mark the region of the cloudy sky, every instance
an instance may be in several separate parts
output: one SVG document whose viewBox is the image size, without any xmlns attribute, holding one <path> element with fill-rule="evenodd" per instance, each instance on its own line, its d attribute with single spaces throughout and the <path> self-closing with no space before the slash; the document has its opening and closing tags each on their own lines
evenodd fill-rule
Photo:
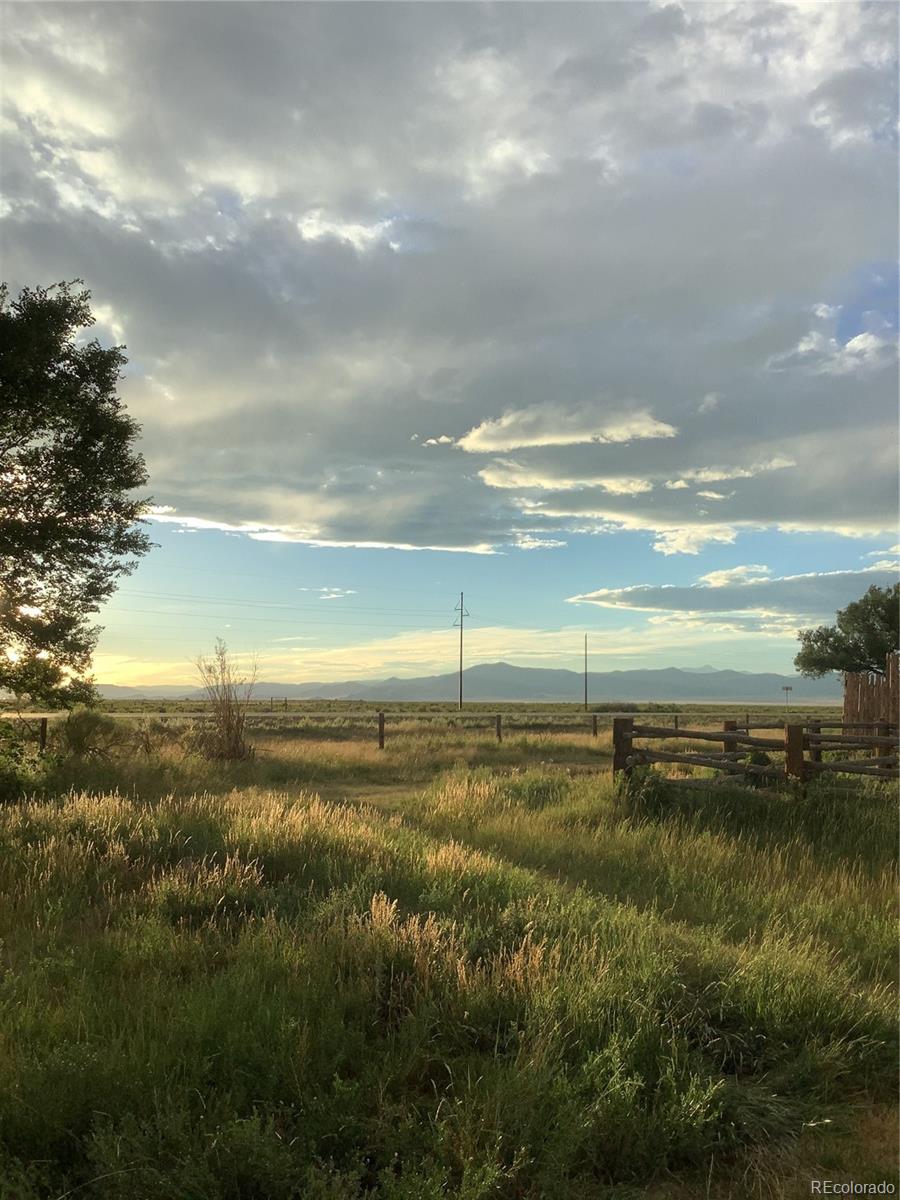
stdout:
<svg viewBox="0 0 900 1200">
<path fill-rule="evenodd" d="M 264 678 L 304 680 L 453 670 L 453 607 L 462 588 L 471 614 L 470 660 L 578 666 L 586 630 L 595 668 L 700 664 L 789 671 L 798 627 L 832 618 L 835 608 L 897 575 L 897 6 L 887 3 L 626 4 L 185 3 L 13 4 L 3 10 L 2 272 L 12 288 L 81 276 L 92 290 L 100 341 L 126 343 L 130 361 L 121 394 L 142 424 L 158 544 L 106 609 L 96 675 L 103 682 L 190 681 L 190 659 L 221 633 L 239 653 L 258 652 Z"/>
</svg>

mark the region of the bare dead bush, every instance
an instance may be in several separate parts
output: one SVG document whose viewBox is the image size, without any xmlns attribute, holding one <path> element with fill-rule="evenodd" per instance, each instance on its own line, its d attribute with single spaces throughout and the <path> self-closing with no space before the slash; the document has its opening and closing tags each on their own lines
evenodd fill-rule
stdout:
<svg viewBox="0 0 900 1200">
<path fill-rule="evenodd" d="M 255 660 L 246 676 L 239 676 L 223 640 L 218 638 L 212 656 L 199 656 L 195 661 L 210 707 L 210 716 L 200 731 L 199 748 L 208 759 L 235 760 L 253 757 L 253 751 L 244 737 L 247 711 L 255 683 L 257 671 Z"/>
</svg>

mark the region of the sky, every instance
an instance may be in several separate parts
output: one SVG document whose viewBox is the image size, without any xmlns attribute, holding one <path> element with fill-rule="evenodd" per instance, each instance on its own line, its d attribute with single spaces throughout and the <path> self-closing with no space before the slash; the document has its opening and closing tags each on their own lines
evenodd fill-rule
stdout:
<svg viewBox="0 0 900 1200">
<path fill-rule="evenodd" d="M 298 682 L 451 672 L 459 649 L 454 607 L 465 592 L 467 661 L 580 668 L 586 633 L 592 670 L 676 666 L 791 671 L 798 628 L 833 620 L 835 609 L 898 576 L 897 6 L 887 3 L 741 3 L 198 3 L 8 4 L 1 13 L 0 248 L 10 290 L 79 277 L 90 287 L 99 341 L 128 346 L 120 396 L 143 429 L 153 548 L 104 609 L 94 675 L 103 684 L 196 683 L 193 659 L 220 638 L 265 680 Z"/>
</svg>

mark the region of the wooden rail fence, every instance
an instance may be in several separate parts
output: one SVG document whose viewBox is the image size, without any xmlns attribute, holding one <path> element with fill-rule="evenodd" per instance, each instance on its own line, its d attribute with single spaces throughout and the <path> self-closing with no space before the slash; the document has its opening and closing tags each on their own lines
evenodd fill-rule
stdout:
<svg viewBox="0 0 900 1200">
<path fill-rule="evenodd" d="M 896 727 L 880 722 L 874 730 L 871 725 L 842 725 L 814 720 L 783 725 L 739 726 L 736 720 L 725 720 L 722 730 L 695 730 L 666 726 L 637 724 L 633 717 L 618 717 L 613 720 L 613 773 L 629 774 L 634 766 L 665 763 L 711 768 L 729 774 L 751 774 L 775 779 L 807 781 L 821 773 L 861 775 L 883 779 L 900 779 L 900 740 Z M 695 741 L 722 744 L 723 750 L 709 748 L 672 751 L 656 747 L 636 747 L 636 739 Z M 751 733 L 749 728 L 782 729 L 782 737 L 761 737 Z M 749 761 L 755 750 L 779 756 L 779 761 Z M 824 751 L 839 752 L 842 758 L 823 760 Z M 868 757 L 848 758 L 848 753 L 872 751 Z M 841 730 L 837 734 L 826 731 L 836 726 Z"/>
<path fill-rule="evenodd" d="M 386 713 L 380 710 L 377 714 L 378 732 L 378 747 L 383 750 L 385 745 Z M 494 730 L 497 743 L 502 743 L 504 734 L 503 714 L 497 713 L 494 718 Z M 574 728 L 560 724 L 553 732 L 578 732 L 583 726 L 583 719 L 575 718 Z M 593 737 L 597 739 L 599 735 L 598 714 L 591 714 L 590 730 Z M 486 722 L 482 728 L 489 728 L 489 714 L 478 714 L 474 719 L 480 723 L 482 719 Z M 529 729 L 528 716 L 525 716 L 518 728 Z M 470 731 L 473 727 L 471 721 L 462 727 Z M 399 718 L 402 722 L 404 718 L 402 714 Z"/>
</svg>

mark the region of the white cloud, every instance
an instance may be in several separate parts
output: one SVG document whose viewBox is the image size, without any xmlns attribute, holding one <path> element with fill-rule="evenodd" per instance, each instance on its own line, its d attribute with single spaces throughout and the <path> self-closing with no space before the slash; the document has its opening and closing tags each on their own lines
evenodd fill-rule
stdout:
<svg viewBox="0 0 900 1200">
<path fill-rule="evenodd" d="M 846 341 L 825 369 L 831 373 L 840 375 L 857 373 L 861 371 L 876 370 L 896 362 L 897 354 L 897 343 L 895 338 L 882 338 L 871 332 L 863 332 Z"/>
<path fill-rule="evenodd" d="M 542 149 L 530 148 L 520 140 L 504 137 L 492 143 L 478 166 L 472 172 L 474 182 L 481 191 L 486 181 L 484 176 L 497 172 L 518 171 L 528 177 L 548 169 L 551 164 L 550 155 Z"/>
<path fill-rule="evenodd" d="M 387 549 L 407 551 L 435 551 L 451 553 L 468 553 L 482 555 L 490 555 L 498 553 L 494 546 L 484 543 L 469 546 L 441 545 L 421 545 L 410 543 L 354 540 L 344 541 L 316 538 L 300 533 L 282 530 L 249 531 L 241 528 L 238 532 L 247 532 L 249 537 L 254 540 L 302 544 L 320 547 L 371 549 Z"/>
<path fill-rule="evenodd" d="M 565 540 L 536 537 L 529 534 L 520 534 L 516 540 L 516 546 L 520 549 L 527 550 L 557 548 L 565 546 L 567 544 Z"/>
<path fill-rule="evenodd" d="M 803 336 L 792 351 L 771 357 L 767 366 L 774 371 L 797 369 L 818 375 L 847 376 L 879 371 L 897 363 L 897 339 L 892 337 L 882 337 L 870 331 L 861 332 L 842 344 L 835 338 L 814 330 Z"/>
<path fill-rule="evenodd" d="M 886 531 L 886 527 L 876 524 L 853 523 L 809 520 L 805 522 L 779 522 L 776 527 L 779 532 L 791 534 L 814 534 L 826 532 L 849 538 L 857 538 L 872 537 L 883 535 Z"/>
<path fill-rule="evenodd" d="M 301 544 L 324 547 L 375 549 L 391 549 L 407 551 L 436 551 L 485 555 L 497 553 L 493 546 L 483 543 L 469 546 L 445 545 L 418 545 L 411 543 L 353 540 L 342 541 L 317 537 L 311 532 L 297 529 L 264 527 L 250 523 L 232 524 L 224 521 L 179 514 L 167 505 L 168 511 L 151 515 L 151 520 L 175 524 L 185 531 L 217 531 L 245 535 L 253 540 Z"/>
<path fill-rule="evenodd" d="M 796 460 L 780 455 L 776 455 L 769 459 L 744 466 L 694 468 L 682 471 L 680 483 L 671 486 L 678 486 L 685 480 L 703 483 L 709 483 L 742 479 L 751 479 L 763 473 L 797 466 Z"/>
<path fill-rule="evenodd" d="M 297 227 L 304 240 L 314 241 L 329 237 L 348 243 L 358 252 L 367 250 L 380 240 L 386 239 L 391 229 L 392 223 L 389 219 L 368 224 L 357 222 L 347 222 L 325 217 L 320 208 L 309 212 L 297 222 Z"/>
<path fill-rule="evenodd" d="M 673 426 L 658 420 L 645 410 L 611 416 L 594 408 L 566 409 L 553 403 L 542 403 L 520 410 L 509 409 L 499 418 L 487 420 L 474 427 L 457 442 L 460 447 L 470 453 L 500 452 L 529 447 L 574 445 L 588 443 L 626 443 L 636 440 L 675 437 L 678 431 Z"/>
<path fill-rule="evenodd" d="M 753 564 L 718 570 L 707 573 L 699 578 L 698 583 L 713 587 L 729 586 L 734 583 L 742 582 L 746 583 L 759 582 L 768 579 L 773 574 L 767 566 L 759 564 Z"/>
<path fill-rule="evenodd" d="M 703 398 L 699 404 L 697 410 L 698 414 L 707 414 L 714 411 L 718 407 L 721 397 L 717 392 L 708 392 Z"/>
<path fill-rule="evenodd" d="M 653 529 L 657 536 L 652 547 L 665 556 L 680 554 L 696 555 L 708 546 L 714 544 L 732 544 L 736 537 L 736 531 L 733 527 L 724 525 L 703 525 L 696 524 L 678 527 Z"/>
<path fill-rule="evenodd" d="M 696 494 L 700 497 L 717 501 L 723 501 L 728 499 L 736 493 L 733 492 L 726 494 L 710 490 L 699 490 Z"/>
<path fill-rule="evenodd" d="M 829 305 L 824 303 L 820 303 L 813 306 L 812 311 L 817 318 L 824 321 L 832 321 L 838 316 L 842 309 L 842 305 Z"/>
<path fill-rule="evenodd" d="M 576 478 L 554 475 L 536 468 L 531 468 L 510 460 L 498 459 L 478 472 L 479 477 L 490 487 L 511 490 L 531 489 L 538 490 L 573 490 L 595 486 L 612 495 L 636 495 L 652 491 L 654 485 L 650 480 L 623 476 L 597 476 Z"/>
<path fill-rule="evenodd" d="M 595 483 L 608 493 L 612 495 L 625 496 L 633 496 L 647 493 L 653 490 L 653 483 L 649 480 L 637 478 L 615 477 L 597 477 L 594 481 L 587 481 Z"/>
</svg>

